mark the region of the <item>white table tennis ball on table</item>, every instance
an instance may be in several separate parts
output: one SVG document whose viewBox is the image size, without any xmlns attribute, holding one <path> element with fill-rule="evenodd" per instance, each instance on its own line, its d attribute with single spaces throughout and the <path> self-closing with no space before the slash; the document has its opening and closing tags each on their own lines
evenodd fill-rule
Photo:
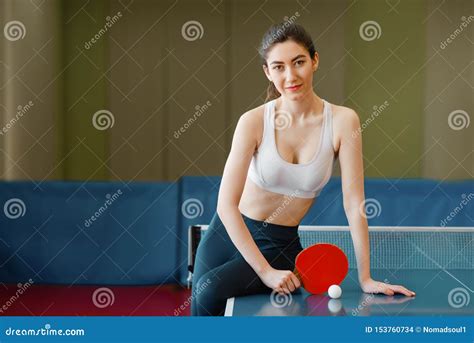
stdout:
<svg viewBox="0 0 474 343">
<path fill-rule="evenodd" d="M 339 298 L 342 294 L 342 289 L 337 285 L 331 285 L 328 290 L 328 294 L 331 298 L 335 299 Z"/>
</svg>

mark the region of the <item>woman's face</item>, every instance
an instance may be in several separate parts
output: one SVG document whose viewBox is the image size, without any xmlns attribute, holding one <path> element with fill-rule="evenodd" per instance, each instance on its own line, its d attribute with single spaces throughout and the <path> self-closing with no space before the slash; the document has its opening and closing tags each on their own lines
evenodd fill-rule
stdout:
<svg viewBox="0 0 474 343">
<path fill-rule="evenodd" d="M 307 95 L 312 93 L 312 85 L 313 73 L 317 70 L 319 57 L 316 52 L 313 61 L 310 57 L 308 52 L 305 47 L 291 40 L 275 44 L 270 50 L 266 59 L 267 65 L 262 67 L 268 79 L 273 82 L 277 90 L 284 96 L 293 100 L 297 100 Z"/>
</svg>

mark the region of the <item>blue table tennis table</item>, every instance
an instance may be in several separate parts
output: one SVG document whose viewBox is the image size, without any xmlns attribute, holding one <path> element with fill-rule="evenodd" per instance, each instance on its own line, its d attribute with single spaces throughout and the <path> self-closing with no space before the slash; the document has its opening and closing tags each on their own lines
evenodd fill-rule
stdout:
<svg viewBox="0 0 474 343">
<path fill-rule="evenodd" d="M 474 288 L 474 227 L 405 227 L 373 226 L 369 227 L 370 244 L 370 260 L 372 278 L 378 281 L 401 285 L 416 292 L 416 296 L 411 298 L 401 295 L 388 296 L 381 294 L 367 294 L 362 291 L 358 281 L 356 260 L 350 231 L 347 226 L 300 226 L 298 230 L 302 246 L 307 247 L 315 243 L 325 242 L 337 245 L 347 254 L 349 262 L 349 271 L 341 286 L 343 293 L 340 299 L 330 299 L 327 294 L 311 295 L 301 288 L 289 296 L 280 296 L 271 292 L 240 297 L 234 297 L 227 300 L 225 315 L 230 316 L 410 316 L 418 315 L 429 316 L 474 316 L 474 300 L 472 296 Z M 200 235 L 196 239 L 190 239 L 189 264 L 194 262 L 195 248 L 199 242 Z M 190 238 L 192 233 L 206 234 L 207 226 L 203 225 L 190 230 Z"/>
<path fill-rule="evenodd" d="M 331 299 L 327 294 L 315 295 L 309 294 L 302 287 L 290 295 L 280 295 L 273 293 L 259 294 L 241 297 L 229 298 L 226 307 L 225 316 L 413 316 L 417 315 L 430 316 L 474 316 L 474 306 L 472 296 L 474 285 L 474 274 L 472 270 L 439 270 L 435 269 L 415 270 L 372 270 L 372 277 L 379 282 L 387 279 L 393 284 L 401 284 L 416 292 L 416 296 L 411 298 L 401 295 L 388 296 L 379 294 L 369 294 L 362 292 L 358 282 L 356 269 L 351 269 L 341 285 L 344 294 L 338 299 Z"/>
</svg>

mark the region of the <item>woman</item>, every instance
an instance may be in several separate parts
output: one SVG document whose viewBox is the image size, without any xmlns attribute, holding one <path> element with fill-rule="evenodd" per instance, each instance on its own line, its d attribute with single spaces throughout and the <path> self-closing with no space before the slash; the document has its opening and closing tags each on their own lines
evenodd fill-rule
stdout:
<svg viewBox="0 0 474 343">
<path fill-rule="evenodd" d="M 295 257 L 302 249 L 297 231 L 299 224 L 330 177 L 336 157 L 340 160 L 344 208 L 349 223 L 357 260 L 359 283 L 364 292 L 391 295 L 398 292 L 410 297 L 416 294 L 402 286 L 379 282 L 372 279 L 370 273 L 369 241 L 367 219 L 361 205 L 364 201 L 362 147 L 361 136 L 357 133 L 360 127 L 358 115 L 349 108 L 333 105 L 322 99 L 315 93 L 312 86 L 313 74 L 318 68 L 319 57 L 307 32 L 299 25 L 283 23 L 271 27 L 263 38 L 260 50 L 265 75 L 270 81 L 267 103 L 247 112 L 240 117 L 234 134 L 231 151 L 225 166 L 218 197 L 217 211 L 197 249 L 193 282 L 192 315 L 223 315 L 227 298 L 270 291 L 286 294 L 294 291 L 302 285 L 293 273 Z"/>
</svg>

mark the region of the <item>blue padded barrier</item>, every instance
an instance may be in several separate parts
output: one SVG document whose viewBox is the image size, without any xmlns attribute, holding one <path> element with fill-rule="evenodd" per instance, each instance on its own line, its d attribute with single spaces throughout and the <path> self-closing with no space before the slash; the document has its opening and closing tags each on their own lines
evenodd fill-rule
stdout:
<svg viewBox="0 0 474 343">
<path fill-rule="evenodd" d="M 31 277 L 36 283 L 119 284 L 127 285 L 136 284 L 185 283 L 187 275 L 187 228 L 194 224 L 208 224 L 215 212 L 221 177 L 190 177 L 181 178 L 178 183 L 160 182 L 133 182 L 127 185 L 120 182 L 69 182 L 53 181 L 43 182 L 37 186 L 34 182 L 0 182 L 0 282 L 9 283 L 24 282 Z M 369 226 L 473 226 L 474 181 L 460 181 L 440 182 L 435 180 L 409 179 L 365 179 L 365 198 L 378 213 L 369 217 Z M 341 178 L 332 178 L 303 220 L 301 225 L 348 225 L 342 204 Z M 107 199 L 110 204 L 104 209 Z"/>
<path fill-rule="evenodd" d="M 117 182 L 43 182 L 37 188 L 33 182 L 0 182 L 0 202 L 2 209 L 0 216 L 0 281 L 5 283 L 24 282 L 31 278 L 37 283 L 84 284 L 140 284 L 177 283 L 178 268 L 176 254 L 178 245 L 177 232 L 177 219 L 178 185 L 169 183 L 151 183 L 133 182 L 128 185 Z"/>
</svg>

